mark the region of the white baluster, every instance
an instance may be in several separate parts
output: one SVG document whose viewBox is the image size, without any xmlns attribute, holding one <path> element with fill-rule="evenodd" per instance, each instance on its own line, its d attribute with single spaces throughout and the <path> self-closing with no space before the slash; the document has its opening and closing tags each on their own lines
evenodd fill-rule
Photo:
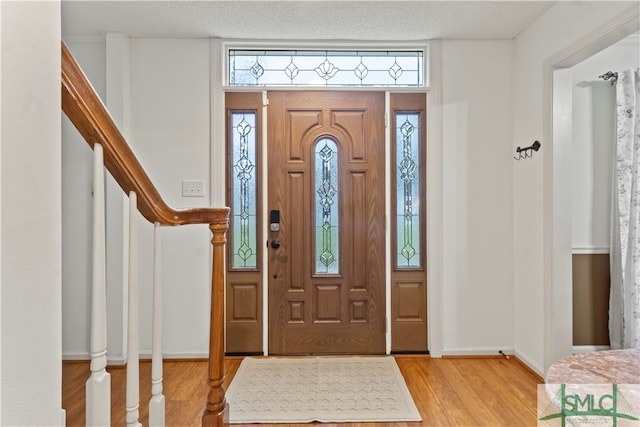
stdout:
<svg viewBox="0 0 640 427">
<path fill-rule="evenodd" d="M 126 418 L 127 426 L 142 426 L 139 422 L 139 360 L 138 303 L 138 274 L 137 245 L 137 197 L 135 192 L 131 191 L 129 195 L 129 271 L 128 276 L 129 280 L 128 299 L 128 330 L 127 345 L 128 349 L 126 375 Z"/>
<path fill-rule="evenodd" d="M 110 374 L 106 371 L 107 337 L 106 282 L 105 234 L 104 177 L 103 146 L 96 143 L 94 149 L 93 198 L 93 243 L 92 266 L 91 319 L 90 340 L 91 374 L 86 384 L 86 426 L 110 426 Z"/>
<path fill-rule="evenodd" d="M 149 405 L 149 426 L 154 427 L 165 426 L 165 398 L 163 394 L 163 367 L 162 344 L 162 290 L 160 277 L 161 273 L 161 254 L 160 225 L 157 221 L 154 226 L 154 264 L 153 287 L 153 305 L 152 346 L 152 396 Z"/>
</svg>

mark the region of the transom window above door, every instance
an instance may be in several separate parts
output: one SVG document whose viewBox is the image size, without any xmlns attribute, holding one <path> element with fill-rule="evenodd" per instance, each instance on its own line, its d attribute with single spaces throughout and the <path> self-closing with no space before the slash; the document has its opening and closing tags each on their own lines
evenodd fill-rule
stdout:
<svg viewBox="0 0 640 427">
<path fill-rule="evenodd" d="M 228 86 L 282 86 L 305 87 L 424 87 L 424 50 L 265 50 L 229 49 L 227 58 L 228 68 Z"/>
</svg>

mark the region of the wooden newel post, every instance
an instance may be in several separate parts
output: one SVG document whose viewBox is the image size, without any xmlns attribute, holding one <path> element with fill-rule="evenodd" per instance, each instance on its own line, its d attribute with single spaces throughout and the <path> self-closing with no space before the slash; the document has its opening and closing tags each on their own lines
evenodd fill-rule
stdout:
<svg viewBox="0 0 640 427">
<path fill-rule="evenodd" d="M 224 304 L 225 282 L 224 248 L 226 241 L 226 232 L 228 228 L 228 218 L 226 217 L 217 222 L 209 225 L 212 233 L 213 257 L 211 305 L 210 332 L 209 359 L 208 384 L 210 388 L 207 398 L 206 406 L 202 420 L 202 427 L 215 427 L 228 424 L 228 416 L 223 385 L 225 379 L 224 370 Z"/>
</svg>

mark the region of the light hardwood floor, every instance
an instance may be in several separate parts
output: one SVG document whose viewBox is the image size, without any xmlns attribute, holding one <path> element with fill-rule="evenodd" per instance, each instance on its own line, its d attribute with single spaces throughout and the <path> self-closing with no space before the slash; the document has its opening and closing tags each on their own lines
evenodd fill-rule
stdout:
<svg viewBox="0 0 640 427">
<path fill-rule="evenodd" d="M 396 360 L 423 420 L 423 423 L 375 423 L 325 424 L 329 426 L 369 427 L 398 426 L 536 426 L 536 386 L 542 380 L 513 358 L 508 360 L 501 358 L 449 358 L 437 359 L 426 356 L 403 356 L 396 356 Z M 164 361 L 164 393 L 166 400 L 166 426 L 199 426 L 208 388 L 206 383 L 207 373 L 207 361 Z M 63 377 L 63 406 L 66 411 L 68 426 L 84 426 L 85 383 L 89 375 L 88 362 L 64 362 L 62 367 Z M 112 425 L 125 425 L 125 369 L 118 367 L 110 367 L 112 390 Z M 148 425 L 148 402 L 151 396 L 150 375 L 151 362 L 143 361 L 140 366 L 140 420 L 144 426 Z M 242 357 L 228 357 L 225 362 L 227 387 L 238 368 Z"/>
</svg>

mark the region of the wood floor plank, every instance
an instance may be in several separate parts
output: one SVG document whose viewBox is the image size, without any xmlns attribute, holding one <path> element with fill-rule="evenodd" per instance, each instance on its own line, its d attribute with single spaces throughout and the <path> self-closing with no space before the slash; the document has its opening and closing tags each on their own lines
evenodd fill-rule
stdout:
<svg viewBox="0 0 640 427">
<path fill-rule="evenodd" d="M 452 392 L 445 378 L 430 366 L 430 357 L 423 360 L 414 360 L 396 359 L 406 383 L 423 420 L 429 420 L 429 426 L 448 426 L 455 425 L 455 421 L 442 409 L 449 405 L 455 404 L 451 399 L 456 400 L 457 396 L 451 394 Z"/>
<path fill-rule="evenodd" d="M 506 422 L 500 415 L 500 404 L 499 399 L 489 385 L 478 373 L 480 359 L 463 359 L 456 361 L 454 367 L 459 376 L 453 376 L 452 379 L 465 385 L 464 392 L 464 401 L 474 402 L 468 408 L 476 419 L 489 421 L 492 425 L 514 425 Z"/>
<path fill-rule="evenodd" d="M 506 425 L 513 426 L 532 425 L 531 420 L 528 424 L 519 414 L 514 413 L 508 387 L 503 383 L 495 380 L 494 376 L 482 375 L 488 368 L 485 360 L 479 359 L 463 359 L 456 362 L 456 367 L 472 387 L 475 393 L 480 393 L 478 397 L 480 398 L 484 406 L 492 413 L 496 420 L 496 425 Z"/>
<path fill-rule="evenodd" d="M 536 402 L 537 396 L 537 384 L 539 384 L 539 378 L 526 369 L 518 361 L 500 359 L 500 363 L 490 365 L 491 372 L 502 381 L 512 384 L 512 388 L 509 391 L 509 395 L 513 402 L 517 407 L 521 408 L 519 412 L 526 419 L 536 419 L 537 410 L 536 405 L 530 406 L 524 406 L 528 402 Z M 533 387 L 529 386 L 533 381 Z"/>
<path fill-rule="evenodd" d="M 460 360 L 444 359 L 442 364 L 437 368 L 442 371 L 444 379 L 449 386 L 452 401 L 445 403 L 444 409 L 446 413 L 450 415 L 452 419 L 452 425 L 462 426 L 463 425 L 499 425 L 489 412 L 486 411 L 481 401 L 463 376 L 459 372 L 456 367 L 460 362 Z"/>
<path fill-rule="evenodd" d="M 424 420 L 431 420 L 430 425 L 435 427 L 444 426 L 450 426 L 449 419 L 443 419 L 441 408 L 446 405 L 445 399 L 445 395 L 439 386 L 441 382 L 430 379 L 428 366 L 429 360 L 415 360 L 397 359 L 398 364 L 419 412 Z"/>
<path fill-rule="evenodd" d="M 322 424 L 327 427 L 407 427 L 430 426 L 454 427 L 467 426 L 512 426 L 536 424 L 536 398 L 538 378 L 514 360 L 498 359 L 433 359 L 426 355 L 396 356 L 396 360 L 423 420 L 422 423 L 339 423 Z M 167 426 L 199 426 L 208 390 L 207 381 L 207 362 L 202 360 L 184 361 L 165 360 L 163 368 Z M 85 383 L 89 375 L 89 362 L 63 362 L 63 406 L 67 412 L 67 426 L 84 426 Z M 121 367 L 109 367 L 112 386 L 112 425 L 125 425 L 125 392 L 126 370 Z M 140 365 L 140 423 L 148 426 L 148 404 L 151 393 L 150 379 L 151 363 L 143 360 Z M 224 384 L 227 388 L 241 363 L 243 357 L 228 357 L 225 361 L 226 380 Z M 309 427 L 309 424 L 270 424 L 269 427 Z M 256 424 L 244 424 L 237 427 L 260 426 Z"/>
</svg>

